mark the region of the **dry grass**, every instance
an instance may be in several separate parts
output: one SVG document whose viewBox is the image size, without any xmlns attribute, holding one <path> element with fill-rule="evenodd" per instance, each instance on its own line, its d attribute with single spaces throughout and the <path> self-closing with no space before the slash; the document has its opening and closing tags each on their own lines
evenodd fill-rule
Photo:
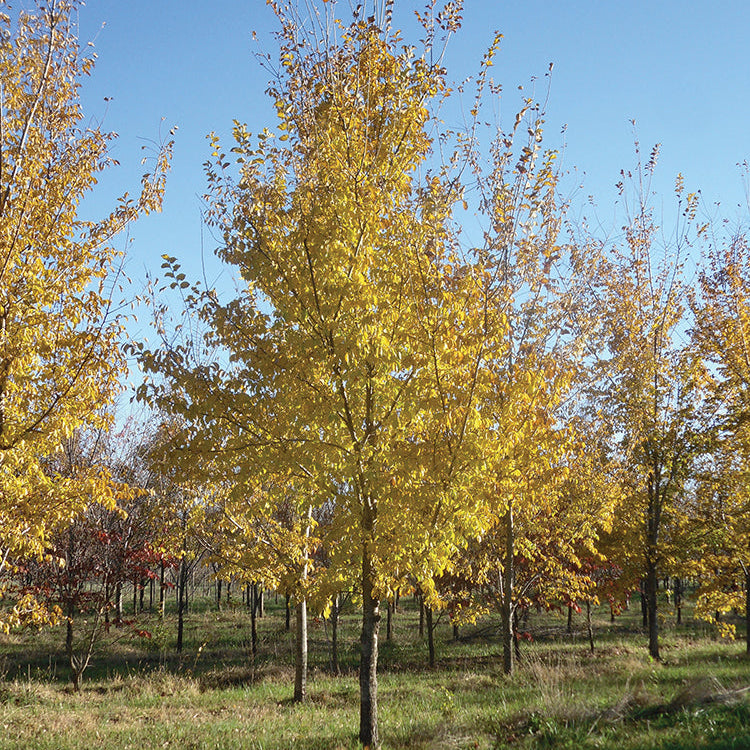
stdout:
<svg viewBox="0 0 750 750">
<path fill-rule="evenodd" d="M 438 632 L 438 668 L 431 670 L 426 667 L 426 643 L 416 635 L 416 610 L 407 603 L 398 614 L 395 640 L 382 643 L 380 691 L 381 729 L 385 750 L 400 748 L 598 748 L 633 750 L 637 748 L 750 747 L 749 672 L 739 646 L 703 638 L 694 630 L 664 631 L 665 664 L 649 661 L 643 637 L 632 621 L 610 626 L 603 616 L 597 623 L 597 649 L 592 656 L 583 640 L 565 635 L 563 622 L 543 614 L 533 643 L 525 646 L 517 675 L 509 679 L 502 674 L 500 646 L 486 622 L 480 635 L 464 629 L 465 639 L 453 641 L 448 626 Z M 357 747 L 358 691 L 355 669 L 359 616 L 353 611 L 342 625 L 343 677 L 329 675 L 325 625 L 313 623 L 308 705 L 292 704 L 292 638 L 283 629 L 280 610 L 272 611 L 261 623 L 261 654 L 253 661 L 248 644 L 246 610 L 217 613 L 209 611 L 192 615 L 185 653 L 178 659 L 171 653 L 172 622 L 165 623 L 156 654 L 153 641 L 131 641 L 99 657 L 80 695 L 67 688 L 64 669 L 55 663 L 59 634 L 46 632 L 31 640 L 17 635 L 2 642 L 6 652 L 0 691 L 0 749 L 77 750 L 94 747 L 140 750 L 172 747 L 181 750 L 230 750 L 298 748 L 352 750 Z M 747 744 L 716 744 L 717 737 L 739 742 Z"/>
</svg>

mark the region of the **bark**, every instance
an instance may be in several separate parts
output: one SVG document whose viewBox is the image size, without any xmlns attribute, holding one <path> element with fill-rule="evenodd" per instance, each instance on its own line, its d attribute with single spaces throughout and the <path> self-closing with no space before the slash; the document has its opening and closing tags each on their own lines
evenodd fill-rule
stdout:
<svg viewBox="0 0 750 750">
<path fill-rule="evenodd" d="M 593 631 L 593 627 L 591 613 L 591 605 L 589 601 L 586 602 L 587 626 L 587 631 L 589 642 L 590 647 L 590 651 L 593 655 L 595 649 Z"/>
<path fill-rule="evenodd" d="M 334 598 L 331 613 L 331 625 L 332 629 L 331 638 L 331 670 L 336 675 L 340 675 L 340 670 L 338 650 L 338 628 L 340 599 L 337 593 Z"/>
<path fill-rule="evenodd" d="M 674 592 L 676 615 L 676 622 L 678 625 L 682 623 L 682 582 L 681 578 L 677 577 L 674 580 Z"/>
<path fill-rule="evenodd" d="M 115 623 L 120 623 L 123 618 L 123 598 L 122 583 L 118 581 L 116 585 L 115 594 Z"/>
<path fill-rule="evenodd" d="M 567 610 L 567 623 L 566 632 L 571 635 L 572 632 L 573 606 L 569 603 Z"/>
<path fill-rule="evenodd" d="M 251 649 L 253 660 L 257 659 L 257 652 L 258 650 L 257 645 L 258 641 L 257 636 L 257 620 L 255 607 L 251 607 Z"/>
<path fill-rule="evenodd" d="M 455 623 L 453 623 L 453 640 L 457 642 L 459 639 L 459 625 Z"/>
<path fill-rule="evenodd" d="M 162 561 L 160 564 L 160 577 L 159 600 L 159 619 L 161 622 L 164 618 L 165 612 L 165 566 Z"/>
<path fill-rule="evenodd" d="M 307 626 L 307 608 L 305 595 L 302 593 L 297 596 L 296 609 L 296 649 L 294 702 L 304 702 L 306 698 L 307 668 L 308 661 Z M 307 552 L 305 552 L 304 561 L 301 573 L 303 585 L 307 578 L 308 572 L 308 561 Z M 307 516 L 307 525 L 304 537 L 309 537 L 311 528 L 312 506 L 309 506 Z M 255 602 L 253 608 L 254 616 L 256 613 Z M 256 591 L 255 584 L 253 590 L 254 595 Z"/>
<path fill-rule="evenodd" d="M 307 642 L 307 616 L 306 599 L 301 596 L 296 603 L 296 636 L 295 669 L 294 702 L 304 702 L 306 697 L 308 653 Z M 255 607 L 253 610 L 252 620 L 256 620 Z"/>
<path fill-rule="evenodd" d="M 359 739 L 362 745 L 373 750 L 379 746 L 377 706 L 377 674 L 378 636 L 380 619 L 379 602 L 373 595 L 373 582 L 374 574 L 369 546 L 368 542 L 364 544 L 362 577 L 363 599 L 363 616 L 361 638 L 361 651 L 359 680 L 360 686 L 360 724 Z"/>
<path fill-rule="evenodd" d="M 426 607 L 426 624 L 428 639 L 428 663 L 430 668 L 435 668 L 435 663 L 434 624 L 433 615 L 433 611 L 431 607 Z"/>
<path fill-rule="evenodd" d="M 648 620 L 649 648 L 649 653 L 652 658 L 657 660 L 660 659 L 659 652 L 658 627 L 657 606 L 657 575 L 656 564 L 654 559 L 647 560 L 646 593 Z"/>
<path fill-rule="evenodd" d="M 222 600 L 222 580 L 217 578 L 216 585 L 216 599 L 217 611 L 221 611 L 222 607 L 221 598 Z"/>
<path fill-rule="evenodd" d="M 657 569 L 659 546 L 659 535 L 663 502 L 666 489 L 662 482 L 660 463 L 655 459 L 647 484 L 648 503 L 646 523 L 646 574 L 645 587 L 649 644 L 649 653 L 652 658 L 658 660 L 659 656 L 657 601 L 658 584 Z"/>
<path fill-rule="evenodd" d="M 513 673 L 515 667 L 514 660 L 514 630 L 513 626 L 514 614 L 513 598 L 514 590 L 514 525 L 512 507 L 510 503 L 506 517 L 506 532 L 504 556 L 505 560 L 505 566 L 501 576 L 502 590 L 501 613 L 501 632 L 503 648 L 503 672 L 508 675 Z"/>
<path fill-rule="evenodd" d="M 181 653 L 183 648 L 184 622 L 184 618 L 186 607 L 185 595 L 187 579 L 187 567 L 184 555 L 180 561 L 180 565 L 178 581 L 178 624 L 177 645 L 176 647 L 177 653 Z"/>
<path fill-rule="evenodd" d="M 78 692 L 80 688 L 80 675 L 77 671 L 75 665 L 75 660 L 73 650 L 73 607 L 70 603 L 67 614 L 68 618 L 66 625 L 66 655 L 71 671 L 71 681 L 75 692 Z"/>
</svg>

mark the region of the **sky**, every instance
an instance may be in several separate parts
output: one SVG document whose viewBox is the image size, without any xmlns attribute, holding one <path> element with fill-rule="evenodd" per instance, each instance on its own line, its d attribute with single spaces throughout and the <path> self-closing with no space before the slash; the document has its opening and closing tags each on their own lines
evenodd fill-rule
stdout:
<svg viewBox="0 0 750 750">
<path fill-rule="evenodd" d="M 602 225 L 617 221 L 615 208 L 620 170 L 634 167 L 634 141 L 637 137 L 646 156 L 654 144 L 661 143 L 655 199 L 667 218 L 673 204 L 671 193 L 677 173 L 683 173 L 687 190 L 701 192 L 707 213 L 720 201 L 720 214 L 740 221 L 745 215 L 743 182 L 738 164 L 750 158 L 750 56 L 746 50 L 750 29 L 750 9 L 743 0 L 723 0 L 693 4 L 671 0 L 589 0 L 526 0 L 522 2 L 466 0 L 461 31 L 451 40 L 445 60 L 449 79 L 457 82 L 476 72 L 496 29 L 504 35 L 492 76 L 504 85 L 500 112 L 511 118 L 522 97 L 534 87 L 544 90 L 549 62 L 553 64 L 545 141 L 551 147 L 562 149 L 576 215 L 595 211 Z M 264 92 L 269 78 L 253 53 L 275 51 L 276 19 L 264 0 L 91 0 L 79 10 L 80 43 L 93 42 L 99 60 L 91 77 L 84 80 L 82 95 L 87 119 L 119 134 L 112 153 L 121 165 L 105 174 L 84 209 L 104 212 L 125 189 L 136 193 L 142 171 L 141 157 L 176 125 L 176 142 L 163 213 L 141 219 L 119 243 L 127 250 L 127 272 L 137 290 L 148 272 L 158 276 L 162 253 L 178 257 L 192 278 L 207 264 L 209 275 L 222 273 L 211 259 L 215 241 L 201 226 L 201 197 L 205 190 L 203 164 L 210 155 L 206 134 L 216 131 L 228 147 L 233 119 L 245 122 L 252 133 L 274 125 L 274 111 Z M 422 9 L 425 3 L 396 0 L 396 23 L 411 24 L 412 10 Z M 348 18 L 348 0 L 338 3 L 341 15 Z M 145 320 L 135 333 L 148 331 Z M 595 210 L 587 201 L 594 195 Z"/>
</svg>

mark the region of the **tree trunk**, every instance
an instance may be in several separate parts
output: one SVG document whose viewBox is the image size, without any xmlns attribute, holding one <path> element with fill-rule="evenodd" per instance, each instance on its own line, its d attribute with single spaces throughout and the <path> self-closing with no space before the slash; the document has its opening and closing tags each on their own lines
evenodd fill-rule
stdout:
<svg viewBox="0 0 750 750">
<path fill-rule="evenodd" d="M 653 559 L 648 559 L 647 564 L 646 592 L 648 619 L 649 651 L 650 656 L 654 659 L 659 660 L 658 622 L 657 611 L 657 575 L 656 564 Z"/>
<path fill-rule="evenodd" d="M 331 625 L 332 629 L 331 638 L 331 669 L 334 675 L 340 675 L 340 669 L 338 653 L 338 633 L 339 611 L 339 593 L 334 596 L 331 614 Z"/>
<path fill-rule="evenodd" d="M 501 589 L 502 593 L 501 610 L 501 621 L 503 652 L 503 672 L 509 676 L 514 670 L 514 630 L 513 626 L 514 614 L 513 596 L 514 592 L 514 527 L 512 507 L 510 501 L 506 517 L 506 532 L 504 556 L 505 560 L 505 567 L 501 574 Z"/>
<path fill-rule="evenodd" d="M 159 620 L 163 621 L 165 613 L 165 566 L 162 561 L 160 564 L 160 577 L 159 600 Z"/>
<path fill-rule="evenodd" d="M 567 623 L 566 632 L 571 635 L 573 631 L 572 626 L 573 612 L 573 608 L 572 604 L 569 604 L 567 610 Z"/>
<path fill-rule="evenodd" d="M 453 629 L 453 640 L 457 642 L 459 639 L 459 626 L 457 623 L 453 623 L 452 627 Z"/>
<path fill-rule="evenodd" d="M 675 577 L 674 582 L 674 592 L 676 615 L 676 622 L 678 625 L 682 623 L 682 581 L 680 577 Z"/>
<path fill-rule="evenodd" d="M 666 489 L 661 478 L 661 465 L 655 456 L 654 461 L 647 485 L 648 503 L 646 522 L 646 598 L 648 622 L 649 648 L 649 654 L 654 660 L 659 660 L 658 623 L 658 602 L 657 598 L 658 588 L 657 567 L 659 555 L 659 535 L 662 507 Z"/>
<path fill-rule="evenodd" d="M 66 638 L 65 647 L 66 656 L 71 669 L 71 681 L 74 685 L 74 689 L 77 691 L 75 676 L 76 671 L 74 666 L 73 645 L 73 621 L 72 617 L 73 613 L 73 609 L 72 604 L 69 604 L 67 608 Z"/>
<path fill-rule="evenodd" d="M 216 585 L 216 599 L 217 611 L 221 611 L 222 607 L 221 601 L 222 597 L 222 580 L 217 578 Z"/>
<path fill-rule="evenodd" d="M 428 640 L 428 664 L 431 669 L 435 667 L 434 621 L 433 618 L 433 611 L 431 607 L 426 607 L 426 624 Z"/>
<path fill-rule="evenodd" d="M 590 651 L 593 655 L 594 651 L 594 644 L 593 629 L 591 613 L 591 604 L 588 600 L 586 603 L 587 625 L 587 630 L 590 648 Z"/>
<path fill-rule="evenodd" d="M 359 680 L 360 686 L 360 723 L 359 740 L 364 747 L 373 750 L 379 747 L 377 708 L 377 673 L 378 635 L 380 619 L 379 602 L 373 595 L 373 586 L 374 572 L 372 568 L 371 552 L 369 548 L 370 542 L 364 543 L 362 579 L 363 597 L 363 616 L 361 638 L 361 651 Z"/>
<path fill-rule="evenodd" d="M 257 659 L 257 625 L 256 610 L 254 606 L 251 606 L 250 610 L 251 616 L 251 649 L 253 660 Z"/>
<path fill-rule="evenodd" d="M 178 580 L 178 628 L 177 643 L 176 647 L 177 653 L 181 653 L 183 648 L 184 620 L 184 616 L 186 608 L 185 604 L 185 594 L 187 579 L 187 567 L 184 555 L 180 560 L 180 566 Z"/>
<path fill-rule="evenodd" d="M 123 599 L 122 582 L 118 581 L 116 585 L 115 594 L 115 623 L 119 623 L 122 622 L 123 616 Z"/>
<path fill-rule="evenodd" d="M 306 687 L 308 658 L 307 637 L 307 619 L 306 598 L 303 596 L 296 601 L 296 637 L 295 670 L 294 702 L 304 702 L 306 698 Z M 255 611 L 254 607 L 252 617 L 254 622 L 256 616 Z"/>
<path fill-rule="evenodd" d="M 304 702 L 306 698 L 307 666 L 308 662 L 307 625 L 307 610 L 305 593 L 297 594 L 296 601 L 296 649 L 294 702 Z M 301 572 L 301 579 L 304 586 L 308 573 L 308 561 L 307 552 L 305 551 L 304 560 Z M 308 538 L 311 530 L 312 504 L 308 509 L 305 537 Z M 254 596 L 257 590 L 254 584 L 253 590 Z M 256 612 L 255 602 L 252 611 Z M 260 611 L 262 612 L 262 605 Z"/>
</svg>

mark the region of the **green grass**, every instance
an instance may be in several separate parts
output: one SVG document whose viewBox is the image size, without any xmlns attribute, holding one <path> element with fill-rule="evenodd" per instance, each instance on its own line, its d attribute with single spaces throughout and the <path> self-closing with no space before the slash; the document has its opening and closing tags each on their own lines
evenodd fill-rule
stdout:
<svg viewBox="0 0 750 750">
<path fill-rule="evenodd" d="M 417 608 L 406 599 L 394 618 L 393 640 L 385 640 L 385 623 L 381 630 L 379 701 L 383 748 L 611 748 L 616 750 L 699 748 L 750 748 L 750 700 L 738 690 L 750 686 L 750 666 L 741 643 L 719 641 L 702 625 L 691 622 L 677 628 L 665 620 L 662 632 L 663 663 L 650 661 L 635 607 L 611 625 L 603 611 L 596 616 L 596 651 L 590 655 L 581 617 L 577 617 L 575 633 L 567 635 L 562 615 L 532 613 L 527 626 L 535 640 L 523 644 L 523 657 L 514 677 L 502 675 L 500 645 L 490 620 L 463 629 L 456 642 L 446 621 L 437 626 L 437 668 L 428 669 L 426 641 L 418 636 Z M 270 599 L 266 616 L 259 621 L 260 653 L 252 659 L 248 610 L 240 605 L 217 613 L 205 599 L 188 616 L 183 655 L 174 655 L 175 617 L 171 610 L 162 626 L 153 616 L 144 615 L 142 625 L 152 631 L 152 638 L 130 638 L 102 644 L 78 694 L 71 692 L 62 653 L 63 629 L 14 634 L 0 641 L 0 749 L 70 750 L 97 747 L 140 750 L 155 748 L 204 749 L 357 748 L 358 719 L 358 614 L 350 608 L 344 615 L 340 631 L 341 677 L 328 670 L 330 630 L 322 620 L 311 620 L 309 698 L 305 705 L 292 704 L 293 637 L 284 630 L 283 603 Z"/>
</svg>

